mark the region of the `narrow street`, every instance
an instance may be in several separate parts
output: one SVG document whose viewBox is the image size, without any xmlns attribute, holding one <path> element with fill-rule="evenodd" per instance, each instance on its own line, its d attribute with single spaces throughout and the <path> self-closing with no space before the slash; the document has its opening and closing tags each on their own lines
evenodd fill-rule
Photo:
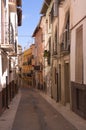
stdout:
<svg viewBox="0 0 86 130">
<path fill-rule="evenodd" d="M 12 130 L 76 130 L 76 128 L 70 123 L 60 114 L 42 97 L 37 90 L 29 88 L 21 88 L 21 97 L 17 112 L 15 118 L 13 125 Z"/>
<path fill-rule="evenodd" d="M 30 0 L 32 1 L 24 0 L 0 0 L 0 130 L 86 130 L 86 0 L 80 1 L 82 0 L 36 0 L 38 1 Z"/>
</svg>

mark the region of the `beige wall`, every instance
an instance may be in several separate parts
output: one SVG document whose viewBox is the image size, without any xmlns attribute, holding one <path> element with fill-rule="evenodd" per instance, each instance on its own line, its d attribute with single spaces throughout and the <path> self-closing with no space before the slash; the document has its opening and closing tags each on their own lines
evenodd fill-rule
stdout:
<svg viewBox="0 0 86 130">
<path fill-rule="evenodd" d="M 73 26 L 80 20 L 85 16 L 86 16 L 86 0 L 83 0 L 83 2 L 80 0 L 71 0 L 71 28 Z"/>
<path fill-rule="evenodd" d="M 83 56 L 84 62 L 83 60 L 84 64 L 84 84 L 86 84 L 86 18 L 83 23 L 84 24 L 83 27 L 84 25 L 83 30 L 84 33 L 83 34 Z"/>
<path fill-rule="evenodd" d="M 68 83 L 66 87 L 66 84 L 67 80 L 65 76 L 66 76 L 65 64 L 68 63 L 70 66 L 70 54 L 65 53 L 67 54 L 65 55 L 66 54 L 62 54 L 62 52 L 60 52 L 61 54 L 59 60 L 59 64 L 61 64 L 61 101 L 60 102 L 64 105 L 66 105 L 66 103 L 70 102 L 66 100 L 66 95 L 68 92 L 68 96 L 70 92 L 69 91 L 69 87 L 70 87 Z M 70 12 L 70 0 L 65 0 L 67 1 L 64 1 L 62 5 L 59 6 L 59 44 L 63 43 L 62 42 L 63 34 L 65 30 L 64 30 L 66 25 L 68 12 Z M 70 75 L 69 70 L 67 75 L 71 76 Z M 67 92 L 66 91 L 67 88 Z"/>
<path fill-rule="evenodd" d="M 52 33 L 52 26 L 51 24 L 49 28 L 49 22 L 51 21 L 48 21 L 47 26 L 46 24 L 46 20 L 49 20 L 49 18 L 50 12 L 52 8 L 53 0 L 52 0 L 47 10 L 45 17 L 45 29 L 42 31 L 45 31 L 44 35 L 45 34 L 44 38 L 45 36 L 44 46 L 44 50 L 49 50 L 49 38 L 51 37 Z M 47 93 L 50 97 L 51 95 L 51 67 L 52 66 L 48 65 L 47 60 L 45 57 L 44 62 L 44 71 L 43 69 L 44 82 L 46 82 L 46 87 Z"/>
<path fill-rule="evenodd" d="M 65 16 L 70 6 L 70 0 L 66 0 L 63 4 L 63 5 L 59 7 L 59 41 L 61 44 L 63 30 L 64 29 L 65 21 Z"/>
</svg>

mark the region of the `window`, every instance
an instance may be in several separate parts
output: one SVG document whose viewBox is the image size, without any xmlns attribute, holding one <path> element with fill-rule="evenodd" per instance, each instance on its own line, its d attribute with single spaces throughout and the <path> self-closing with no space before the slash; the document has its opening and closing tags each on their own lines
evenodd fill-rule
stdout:
<svg viewBox="0 0 86 130">
<path fill-rule="evenodd" d="M 48 64 L 49 66 L 51 61 L 50 58 L 51 53 L 50 55 L 51 49 L 51 36 L 49 39 L 49 48 L 47 60 L 48 62 Z"/>
<path fill-rule="evenodd" d="M 42 43 L 45 39 L 44 38 L 44 34 L 42 32 L 41 37 L 41 41 Z"/>
<path fill-rule="evenodd" d="M 57 82 L 57 78 L 56 71 L 56 67 L 54 68 L 55 80 L 55 85 Z"/>
<path fill-rule="evenodd" d="M 81 26 L 77 29 L 76 30 L 76 52 L 75 59 L 76 57 L 75 68 L 75 79 L 77 83 L 83 83 L 83 26 Z"/>
<path fill-rule="evenodd" d="M 51 23 L 53 22 L 54 14 L 54 5 L 51 10 L 51 14 L 50 12 L 51 16 L 50 14 L 51 18 L 50 16 L 51 21 L 50 19 Z"/>
<path fill-rule="evenodd" d="M 69 11 L 67 14 L 67 18 L 64 30 L 63 34 L 63 38 L 61 46 L 61 50 L 69 50 L 70 48 L 69 49 L 70 45 L 70 20 Z"/>
<path fill-rule="evenodd" d="M 48 33 L 48 20 L 46 18 L 46 33 Z"/>
<path fill-rule="evenodd" d="M 4 54 L 2 57 L 2 75 L 3 75 L 5 71 L 6 73 L 7 63 L 7 58 Z"/>
<path fill-rule="evenodd" d="M 54 37 L 53 46 L 53 54 L 57 54 L 57 26 L 56 28 Z"/>
</svg>

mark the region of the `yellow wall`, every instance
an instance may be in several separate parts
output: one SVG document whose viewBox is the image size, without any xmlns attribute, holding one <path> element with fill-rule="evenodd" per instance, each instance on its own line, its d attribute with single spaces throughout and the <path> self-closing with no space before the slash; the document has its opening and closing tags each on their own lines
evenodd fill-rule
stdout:
<svg viewBox="0 0 86 130">
<path fill-rule="evenodd" d="M 22 73 L 26 74 L 26 75 L 23 75 L 23 77 L 26 81 L 31 82 L 32 82 L 32 77 L 27 76 L 27 74 L 28 73 L 30 73 L 28 72 L 32 70 L 32 64 L 30 64 L 32 63 L 28 64 L 28 59 L 31 58 L 32 54 L 32 49 L 30 48 L 26 50 L 23 52 L 23 62 L 22 69 Z"/>
</svg>

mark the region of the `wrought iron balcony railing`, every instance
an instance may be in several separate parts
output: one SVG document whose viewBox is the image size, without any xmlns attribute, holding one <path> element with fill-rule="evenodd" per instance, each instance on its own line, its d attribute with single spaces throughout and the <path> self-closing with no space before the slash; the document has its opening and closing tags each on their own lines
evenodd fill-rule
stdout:
<svg viewBox="0 0 86 130">
<path fill-rule="evenodd" d="M 70 54 L 70 33 L 68 29 L 64 29 L 66 30 L 63 32 L 63 40 L 60 46 L 61 52 L 66 52 L 64 53 L 69 52 Z"/>
<path fill-rule="evenodd" d="M 1 28 L 4 28 L 5 28 L 3 32 L 3 29 L 2 29 L 1 33 L 3 37 L 4 35 L 4 39 L 5 40 L 1 39 L 1 48 L 5 49 L 7 51 L 13 51 L 14 49 L 15 42 L 14 41 L 14 30 L 12 24 L 5 24 L 5 26 Z"/>
<path fill-rule="evenodd" d="M 5 42 L 10 44 L 14 44 L 14 30 L 12 24 L 8 24 L 7 26 L 6 24 L 5 37 Z"/>
</svg>

